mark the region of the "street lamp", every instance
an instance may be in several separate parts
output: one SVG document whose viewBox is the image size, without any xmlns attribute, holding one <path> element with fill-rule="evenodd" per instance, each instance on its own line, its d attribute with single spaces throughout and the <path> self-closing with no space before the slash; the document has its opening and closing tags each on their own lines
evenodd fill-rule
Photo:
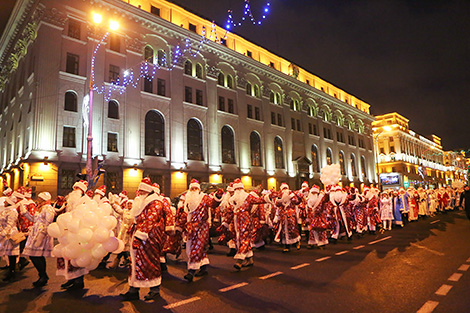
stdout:
<svg viewBox="0 0 470 313">
<path fill-rule="evenodd" d="M 92 146 L 93 138 L 92 134 L 93 102 L 94 76 L 94 66 L 96 54 L 100 47 L 109 35 L 109 31 L 107 31 L 103 36 L 98 44 L 94 49 L 92 54 L 91 65 L 90 79 L 89 88 L 88 111 L 88 125 L 87 148 L 87 155 L 86 172 L 88 183 L 92 187 L 94 178 L 92 162 Z M 93 22 L 97 25 L 102 22 L 102 15 L 96 13 L 92 13 Z M 109 24 L 109 29 L 115 32 L 119 27 L 118 22 L 111 20 Z"/>
<path fill-rule="evenodd" d="M 388 132 L 392 130 L 393 129 L 389 126 L 383 126 L 382 129 L 382 131 L 375 136 L 376 157 L 376 165 L 377 181 L 377 185 L 380 191 L 380 183 L 379 166 L 379 154 L 378 139 L 380 135 L 384 132 Z"/>
</svg>

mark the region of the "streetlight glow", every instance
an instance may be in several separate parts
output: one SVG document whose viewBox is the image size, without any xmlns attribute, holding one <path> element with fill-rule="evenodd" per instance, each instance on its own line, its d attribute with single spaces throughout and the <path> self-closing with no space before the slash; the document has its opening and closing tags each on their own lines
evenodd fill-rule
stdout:
<svg viewBox="0 0 470 313">
<path fill-rule="evenodd" d="M 97 13 L 93 13 L 93 22 L 97 24 L 100 24 L 102 20 L 102 16 L 101 15 Z"/>
<path fill-rule="evenodd" d="M 109 26 L 110 30 L 115 31 L 119 28 L 119 23 L 117 21 L 111 20 L 109 24 Z"/>
</svg>

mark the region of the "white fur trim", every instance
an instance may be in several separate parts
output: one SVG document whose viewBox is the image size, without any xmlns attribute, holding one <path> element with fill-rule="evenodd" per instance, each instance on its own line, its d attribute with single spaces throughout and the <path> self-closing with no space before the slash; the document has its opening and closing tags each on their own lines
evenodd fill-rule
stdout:
<svg viewBox="0 0 470 313">
<path fill-rule="evenodd" d="M 140 190 L 145 191 L 150 193 L 150 192 L 154 191 L 154 189 L 151 185 L 144 183 L 141 182 L 139 185 L 138 190 Z"/>
<path fill-rule="evenodd" d="M 73 186 L 74 187 L 76 187 L 80 189 L 85 193 L 87 190 L 87 186 L 83 183 L 79 181 L 80 182 L 76 182 Z"/>
<path fill-rule="evenodd" d="M 148 240 L 148 234 L 143 232 L 139 230 L 138 229 L 135 233 L 135 237 L 139 238 L 140 240 L 144 241 Z"/>
<path fill-rule="evenodd" d="M 244 190 L 244 186 L 242 182 L 238 183 L 234 183 L 233 185 L 233 188 L 234 190 L 238 188 L 243 188 Z"/>
</svg>

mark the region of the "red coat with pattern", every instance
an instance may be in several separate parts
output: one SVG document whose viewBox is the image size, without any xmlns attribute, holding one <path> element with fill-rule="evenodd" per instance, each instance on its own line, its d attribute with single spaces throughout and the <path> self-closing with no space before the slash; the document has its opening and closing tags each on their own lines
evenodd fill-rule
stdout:
<svg viewBox="0 0 470 313">
<path fill-rule="evenodd" d="M 282 204 L 279 199 L 276 204 L 277 209 L 276 212 L 276 216 L 274 222 L 277 228 L 276 231 L 275 241 L 280 242 L 284 244 L 292 244 L 298 242 L 300 239 L 300 235 L 298 227 L 297 228 L 298 222 L 296 207 L 300 202 L 300 199 L 293 192 L 291 193 L 292 197 L 290 203 L 286 205 Z"/>
<path fill-rule="evenodd" d="M 21 205 L 32 215 L 30 216 L 34 216 L 36 212 L 36 205 L 34 201 L 30 199 L 24 199 L 19 202 L 18 208 L 17 206 L 18 216 L 18 228 L 20 232 L 26 233 L 28 234 L 34 223 L 22 215 L 20 209 L 20 205 Z"/>
<path fill-rule="evenodd" d="M 376 196 L 373 196 L 372 198 L 368 200 L 366 208 L 366 213 L 369 218 L 372 225 L 377 225 L 382 223 L 379 215 L 378 206 L 378 200 Z"/>
</svg>

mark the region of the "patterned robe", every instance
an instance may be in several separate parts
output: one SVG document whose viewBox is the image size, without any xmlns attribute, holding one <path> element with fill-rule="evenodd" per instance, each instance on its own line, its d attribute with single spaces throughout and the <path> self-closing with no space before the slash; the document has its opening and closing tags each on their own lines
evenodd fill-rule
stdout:
<svg viewBox="0 0 470 313">
<path fill-rule="evenodd" d="M 327 217 L 327 213 L 324 208 L 325 200 L 325 194 L 321 193 L 316 203 L 313 203 L 312 206 L 307 205 L 307 216 L 306 221 L 308 225 L 309 229 L 309 233 L 308 244 L 322 246 L 328 244 L 327 234 L 328 224 Z"/>
<path fill-rule="evenodd" d="M 34 223 L 27 240 L 25 248 L 22 254 L 29 256 L 42 256 L 47 257 L 51 256 L 51 254 L 53 247 L 53 238 L 48 235 L 47 231 L 47 227 L 53 222 L 55 216 L 55 212 L 50 204 L 44 204 L 37 208 L 35 215 L 31 215 L 28 210 L 22 215 Z"/>
<path fill-rule="evenodd" d="M 393 197 L 392 201 L 392 205 L 394 220 L 394 224 L 399 225 L 403 225 L 402 216 L 402 212 L 404 212 L 408 211 L 408 203 L 407 199 L 405 195 L 397 194 L 399 195 Z"/>
<path fill-rule="evenodd" d="M 174 226 L 173 217 L 170 210 L 159 200 L 160 196 L 155 194 L 151 194 L 145 198 L 140 208 L 135 208 L 136 215 L 134 223 L 130 230 L 131 236 L 131 247 L 130 251 L 131 257 L 131 263 L 128 280 L 130 286 L 138 288 L 159 286 L 161 282 L 160 254 L 164 244 L 163 240 L 164 232 L 174 230 Z"/>
<path fill-rule="evenodd" d="M 14 206 L 10 206 L 6 207 L 0 207 L 0 256 L 19 256 L 19 245 L 12 242 L 9 238 L 19 232 L 17 227 L 18 213 Z"/>
<path fill-rule="evenodd" d="M 366 214 L 368 222 L 368 226 L 370 231 L 375 231 L 376 229 L 376 225 L 379 225 L 383 223 L 380 219 L 378 209 L 378 201 L 377 196 L 374 195 L 371 199 L 368 200 L 366 208 Z"/>
<path fill-rule="evenodd" d="M 347 209 L 349 204 L 346 200 L 338 205 L 332 202 L 333 201 L 329 201 L 325 203 L 325 209 L 328 213 L 330 217 L 330 227 L 332 235 L 331 238 L 337 239 L 341 234 L 346 233 L 348 237 L 352 237 L 352 231 L 350 228 L 350 216 L 346 214 Z"/>
<path fill-rule="evenodd" d="M 274 219 L 274 224 L 278 223 L 275 237 L 275 241 L 284 244 L 292 244 L 296 243 L 301 239 L 297 225 L 298 224 L 298 220 L 296 212 L 296 207 L 300 202 L 297 196 L 293 193 L 290 194 L 293 196 L 288 204 L 282 204 L 279 199 L 276 204 L 277 208 L 276 212 L 276 216 Z"/>
<path fill-rule="evenodd" d="M 36 212 L 36 205 L 34 201 L 30 199 L 24 199 L 20 201 L 18 207 L 17 205 L 17 210 L 19 214 L 18 217 L 18 227 L 19 231 L 24 233 L 28 235 L 33 225 L 33 221 L 31 221 L 22 214 L 21 215 L 20 206 L 22 206 L 29 212 L 31 216 L 34 216 Z"/>
<path fill-rule="evenodd" d="M 201 193 L 200 200 L 196 207 L 191 210 L 189 205 L 185 201 L 185 211 L 187 215 L 187 220 L 185 229 L 187 241 L 186 246 L 186 251 L 188 258 L 188 265 L 187 263 L 188 270 L 198 270 L 201 266 L 209 264 L 209 260 L 207 254 L 209 237 L 210 217 L 210 210 L 213 199 L 206 194 Z"/>
<path fill-rule="evenodd" d="M 418 218 L 418 213 L 419 211 L 417 201 L 417 197 L 411 194 L 410 193 L 408 197 L 409 209 L 409 219 L 410 221 L 419 219 Z"/>
<path fill-rule="evenodd" d="M 236 247 L 235 242 L 236 234 L 234 220 L 234 210 L 233 206 L 228 203 L 222 204 L 218 207 L 221 208 L 221 218 L 222 224 L 218 230 L 221 234 L 218 240 L 219 244 L 227 244 L 228 248 L 235 249 Z"/>
<path fill-rule="evenodd" d="M 252 207 L 253 231 L 253 240 L 252 247 L 259 248 L 265 244 L 265 240 L 269 235 L 269 229 L 266 223 L 266 218 L 265 207 L 268 204 L 257 204 Z"/>
<path fill-rule="evenodd" d="M 173 234 L 169 234 L 165 242 L 164 247 L 162 251 L 162 255 L 166 255 L 167 253 L 174 254 L 177 258 L 181 255 L 182 249 L 183 231 L 185 227 L 187 220 L 187 215 L 182 205 L 177 208 L 171 207 L 175 222 L 175 231 Z"/>
</svg>

